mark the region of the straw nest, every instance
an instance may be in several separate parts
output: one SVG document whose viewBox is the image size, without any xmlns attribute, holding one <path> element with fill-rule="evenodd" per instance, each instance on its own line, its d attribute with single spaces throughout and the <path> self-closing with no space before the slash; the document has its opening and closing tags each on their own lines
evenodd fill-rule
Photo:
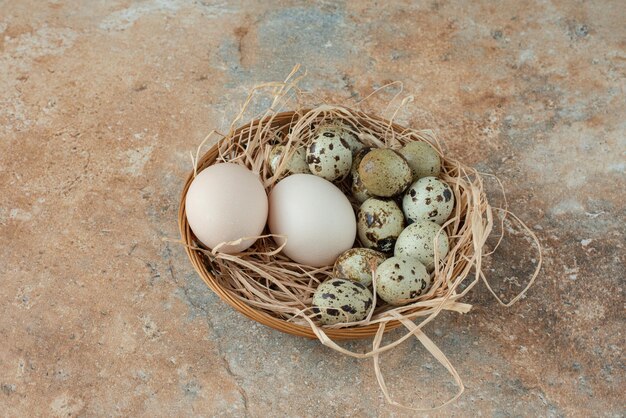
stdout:
<svg viewBox="0 0 626 418">
<path fill-rule="evenodd" d="M 461 380 L 443 354 L 422 331 L 422 327 L 444 309 L 464 313 L 472 307 L 460 300 L 483 276 L 481 268 L 484 255 L 483 248 L 494 224 L 493 210 L 487 200 L 481 175 L 475 170 L 447 156 L 431 131 L 412 129 L 357 109 L 325 104 L 310 108 L 302 107 L 295 72 L 283 83 L 271 83 L 256 87 L 233 122 L 230 131 L 223 135 L 212 132 L 205 141 L 216 135 L 222 137 L 199 158 L 199 151 L 193 159 L 194 166 L 184 185 L 178 218 L 182 240 L 192 264 L 205 283 L 223 300 L 250 319 L 289 334 L 318 339 L 324 344 L 342 353 L 361 358 L 373 358 L 378 380 L 388 401 L 397 405 L 389 396 L 378 366 L 378 355 L 414 335 L 452 375 L 460 390 L 449 402 L 459 396 L 463 389 Z M 342 121 L 366 146 L 398 148 L 411 141 L 426 141 L 441 155 L 442 171 L 440 178 L 451 186 L 455 196 L 455 209 L 443 226 L 450 240 L 450 250 L 444 258 L 436 260 L 432 286 L 429 291 L 406 306 L 390 306 L 379 300 L 366 319 L 355 323 L 320 326 L 310 309 L 312 296 L 318 285 L 331 276 L 332 266 L 316 268 L 296 263 L 283 255 L 270 234 L 261 236 L 251 248 L 242 254 L 230 255 L 206 249 L 195 238 L 187 222 L 185 212 L 185 195 L 196 173 L 215 163 L 228 162 L 240 164 L 259 174 L 268 193 L 280 179 L 286 175 L 283 162 L 273 176 L 266 161 L 270 150 L 279 140 L 285 147 L 288 156 L 302 145 L 308 145 L 312 138 L 312 127 L 326 121 Z M 270 90 L 273 101 L 268 109 L 252 121 L 243 123 L 243 115 L 253 95 L 260 90 Z M 334 341 L 373 337 L 373 349 L 366 353 L 350 352 Z M 403 325 L 408 332 L 391 343 L 381 347 L 384 332 Z M 337 185 L 350 197 L 349 179 Z M 291 111 L 277 112 L 292 105 Z M 353 200 L 354 209 L 358 209 L 359 203 Z M 524 291 L 532 284 L 535 274 Z"/>
</svg>

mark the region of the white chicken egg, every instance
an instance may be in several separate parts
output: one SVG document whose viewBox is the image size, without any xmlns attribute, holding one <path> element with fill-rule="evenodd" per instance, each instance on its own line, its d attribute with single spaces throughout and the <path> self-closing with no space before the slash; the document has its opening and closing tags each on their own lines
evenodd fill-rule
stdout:
<svg viewBox="0 0 626 418">
<path fill-rule="evenodd" d="M 211 249 L 224 242 L 236 241 L 241 238 L 248 238 L 237 244 L 221 246 L 218 251 L 230 254 L 240 252 L 250 247 L 256 241 L 248 237 L 253 237 L 261 235 L 267 220 L 268 208 L 268 201 L 266 193 L 258 175 L 241 165 L 230 163 L 221 163 L 210 166 L 199 172 L 193 180 L 187 192 L 185 202 L 185 211 L 189 226 L 198 240 Z"/>
<path fill-rule="evenodd" d="M 354 212 L 349 201 L 340 189 L 330 182 L 319 177 L 309 174 L 294 174 L 278 182 L 271 192 L 269 199 L 269 228 L 272 233 L 277 235 L 274 239 L 280 245 L 286 242 L 283 252 L 290 258 L 299 263 L 315 267 L 332 265 L 340 254 L 353 246 L 356 234 L 356 221 Z"/>
</svg>

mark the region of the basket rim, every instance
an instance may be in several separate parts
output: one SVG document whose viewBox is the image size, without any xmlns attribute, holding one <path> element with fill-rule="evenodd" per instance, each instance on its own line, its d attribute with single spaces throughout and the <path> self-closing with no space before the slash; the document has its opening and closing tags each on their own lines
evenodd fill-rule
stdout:
<svg viewBox="0 0 626 418">
<path fill-rule="evenodd" d="M 193 248 L 194 242 L 194 236 L 187 221 L 185 209 L 186 194 L 194 177 L 193 168 L 188 174 L 182 191 L 179 205 L 178 218 L 179 229 L 186 253 L 194 268 L 208 287 L 221 299 L 237 311 L 252 320 L 282 332 L 311 339 L 319 338 L 310 327 L 291 322 L 273 316 L 268 313 L 250 306 L 223 289 L 214 273 L 210 271 L 205 262 L 206 257 L 199 251 Z M 374 323 L 360 326 L 341 328 L 323 328 L 325 335 L 334 340 L 353 340 L 373 337 L 379 330 L 380 324 Z M 215 162 L 217 155 L 217 150 L 222 141 L 227 141 L 236 136 L 244 129 L 258 124 L 269 118 L 263 117 L 241 125 L 231 133 L 216 141 L 202 156 L 197 163 L 198 172 Z M 359 110 L 349 109 L 357 118 L 366 117 L 387 123 L 393 130 L 399 132 L 407 131 L 406 127 L 376 115 L 372 115 Z M 305 108 L 298 111 L 286 111 L 278 113 L 272 116 L 272 121 L 285 119 L 287 124 L 294 120 L 294 116 L 308 113 L 311 109 Z M 403 325 L 400 321 L 394 319 L 386 322 L 384 332 L 390 331 Z"/>
</svg>

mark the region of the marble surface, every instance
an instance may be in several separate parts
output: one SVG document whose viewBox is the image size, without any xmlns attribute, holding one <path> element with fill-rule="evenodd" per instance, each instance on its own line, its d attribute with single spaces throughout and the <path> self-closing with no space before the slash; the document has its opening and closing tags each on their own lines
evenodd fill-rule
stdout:
<svg viewBox="0 0 626 418">
<path fill-rule="evenodd" d="M 476 307 L 467 315 L 444 313 L 425 329 L 457 368 L 467 388 L 458 402 L 429 416 L 624 416 L 624 191 L 626 116 L 624 101 L 626 12 L 622 1 L 330 2 L 215 2 L 207 0 L 83 1 L 0 0 L 0 363 L 0 416 L 413 416 L 385 403 L 375 379 L 371 362 L 342 357 L 318 343 L 281 334 L 245 319 L 216 298 L 198 278 L 181 248 L 161 238 L 177 236 L 176 217 L 182 182 L 190 167 L 188 155 L 209 130 L 226 126 L 253 84 L 284 78 L 296 62 L 309 71 L 304 87 L 333 102 L 352 104 L 379 86 L 397 79 L 415 99 L 398 119 L 414 127 L 435 129 L 451 155 L 485 172 L 496 173 L 505 185 L 510 208 L 536 232 L 545 250 L 545 268 L 524 301 L 510 308 L 500 307 L 481 284 L 466 299 Z M 453 381 L 415 340 L 383 356 L 383 371 L 396 401 L 428 407 L 454 393 Z M 487 272 L 498 293 L 510 296 L 523 287 L 534 256 L 523 237 L 510 233 L 505 245 L 492 257 Z M 382 113 L 397 89 L 374 98 L 370 105 Z M 367 349 L 369 342 L 353 342 L 351 349 Z M 493 191 L 494 205 L 502 201 Z"/>
</svg>

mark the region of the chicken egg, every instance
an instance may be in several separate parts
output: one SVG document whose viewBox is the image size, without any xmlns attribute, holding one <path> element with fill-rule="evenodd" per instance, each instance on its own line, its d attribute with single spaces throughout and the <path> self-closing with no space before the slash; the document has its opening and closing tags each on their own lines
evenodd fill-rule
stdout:
<svg viewBox="0 0 626 418">
<path fill-rule="evenodd" d="M 197 239 L 208 248 L 213 249 L 220 243 L 233 241 L 243 238 L 260 236 L 266 223 L 268 212 L 268 199 L 262 183 L 257 175 L 243 166 L 231 163 L 219 163 L 211 166 L 199 172 L 193 180 L 186 194 L 185 203 L 185 212 L 190 227 Z M 254 244 L 255 239 L 247 239 L 237 244 L 221 246 L 217 251 L 230 254 L 241 252 Z"/>
<path fill-rule="evenodd" d="M 340 189 L 330 182 L 320 177 L 309 174 L 294 174 L 278 182 L 271 192 L 269 199 L 269 228 L 272 234 L 280 235 L 273 238 L 279 246 L 286 242 L 283 253 L 296 262 L 315 267 L 332 265 L 340 254 L 353 246 L 356 234 L 356 218 L 350 202 Z"/>
</svg>

